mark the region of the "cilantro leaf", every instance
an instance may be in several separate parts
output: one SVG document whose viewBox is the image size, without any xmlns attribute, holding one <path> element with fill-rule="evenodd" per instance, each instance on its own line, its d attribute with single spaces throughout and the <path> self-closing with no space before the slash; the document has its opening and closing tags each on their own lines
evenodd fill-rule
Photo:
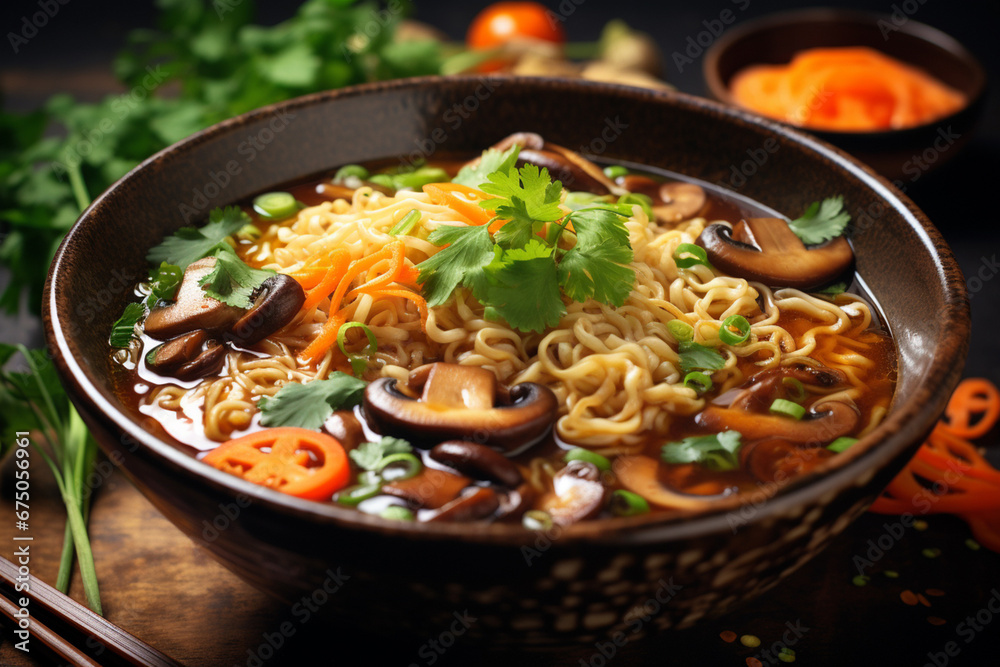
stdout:
<svg viewBox="0 0 1000 667">
<path fill-rule="evenodd" d="M 232 248 L 226 244 L 221 244 L 215 253 L 216 262 L 213 269 L 201 279 L 200 284 L 208 296 L 235 307 L 250 308 L 252 304 L 251 296 L 265 280 L 277 273 L 273 271 L 251 268 L 240 259 Z"/>
<path fill-rule="evenodd" d="M 816 291 L 813 293 L 831 296 L 836 296 L 844 293 L 847 289 L 847 284 L 843 282 L 838 282 Z"/>
<path fill-rule="evenodd" d="M 616 306 L 622 305 L 633 287 L 635 280 L 634 270 L 627 265 L 633 260 L 634 255 L 629 243 L 628 232 L 620 215 L 608 209 L 593 208 L 577 211 L 570 216 L 576 235 L 576 243 L 561 259 L 558 266 L 558 276 L 566 295 L 576 301 L 582 302 L 590 298 Z"/>
<path fill-rule="evenodd" d="M 483 270 L 494 258 L 494 247 L 487 225 L 479 226 L 444 226 L 433 231 L 427 238 L 432 244 L 448 246 L 418 265 L 419 275 L 418 280 L 422 285 L 424 296 L 429 306 L 442 305 L 449 299 L 454 289 L 461 284 L 467 286 L 479 298 L 486 286 L 486 277 Z"/>
<path fill-rule="evenodd" d="M 143 304 L 133 302 L 126 305 L 123 313 L 113 325 L 109 341 L 111 346 L 117 348 L 128 348 L 135 335 L 134 327 L 145 314 L 145 309 Z"/>
<path fill-rule="evenodd" d="M 261 397 L 258 406 L 262 414 L 261 423 L 265 427 L 292 426 L 318 430 L 334 410 L 352 407 L 361 402 L 366 382 L 336 370 L 328 379 L 313 381 L 306 384 L 298 383 L 287 383 L 272 397 Z"/>
<path fill-rule="evenodd" d="M 479 162 L 475 165 L 463 167 L 452 180 L 452 182 L 478 189 L 488 181 L 488 175 L 495 172 L 508 172 L 516 163 L 521 147 L 516 144 L 504 152 L 492 148 L 483 151 Z"/>
<path fill-rule="evenodd" d="M 850 214 L 843 210 L 844 203 L 842 195 L 825 199 L 821 202 L 815 202 L 809 206 L 802 216 L 788 223 L 790 229 L 806 244 L 818 244 L 842 235 L 850 219 Z"/>
<path fill-rule="evenodd" d="M 724 357 L 715 349 L 690 341 L 684 341 L 679 344 L 680 367 L 683 373 L 687 373 L 693 370 L 708 370 L 715 371 L 723 368 L 725 361 Z"/>
<path fill-rule="evenodd" d="M 524 248 L 502 251 L 486 269 L 490 279 L 486 300 L 502 318 L 515 328 L 522 331 L 543 331 L 546 327 L 555 326 L 566 311 L 560 292 L 556 266 L 552 259 L 553 248 L 545 246 L 539 239 L 531 239 Z"/>
<path fill-rule="evenodd" d="M 150 284 L 150 295 L 147 301 L 147 305 L 152 306 L 159 300 L 172 301 L 183 278 L 183 272 L 179 266 L 169 264 L 162 261 L 159 267 L 151 272 L 149 280 Z"/>
<path fill-rule="evenodd" d="M 736 431 L 728 430 L 714 435 L 689 437 L 682 440 L 665 444 L 661 450 L 661 458 L 664 462 L 673 464 L 698 463 L 714 471 L 728 471 L 737 469 L 739 465 L 738 453 L 741 446 L 741 434 Z"/>
<path fill-rule="evenodd" d="M 384 435 L 378 442 L 363 442 L 355 449 L 349 452 L 349 457 L 361 468 L 365 470 L 374 470 L 385 456 L 397 453 L 408 453 L 412 451 L 412 446 L 405 440 Z"/>
<path fill-rule="evenodd" d="M 481 190 L 497 197 L 479 202 L 480 206 L 495 213 L 498 218 L 509 221 L 496 233 L 496 243 L 506 249 L 519 248 L 525 245 L 541 228 L 544 223 L 560 220 L 565 215 L 559 205 L 562 188 L 560 181 L 552 181 L 547 169 L 527 164 L 519 170 L 512 167 L 505 171 L 497 171 L 489 174 L 487 183 L 482 184 Z"/>
<path fill-rule="evenodd" d="M 201 228 L 191 227 L 184 227 L 165 239 L 158 245 L 151 249 L 147 255 L 147 260 L 155 265 L 164 262 L 177 266 L 183 271 L 190 264 L 213 253 L 223 243 L 225 238 L 237 232 L 245 225 L 251 223 L 249 216 L 237 207 L 231 206 L 224 209 L 215 208 L 210 213 L 209 222 Z"/>
</svg>

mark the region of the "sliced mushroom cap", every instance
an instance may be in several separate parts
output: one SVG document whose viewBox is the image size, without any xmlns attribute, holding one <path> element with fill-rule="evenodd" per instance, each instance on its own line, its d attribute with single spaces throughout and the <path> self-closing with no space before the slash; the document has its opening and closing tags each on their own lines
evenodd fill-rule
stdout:
<svg viewBox="0 0 1000 667">
<path fill-rule="evenodd" d="M 252 307 L 243 314 L 231 327 L 230 334 L 233 340 L 240 345 L 253 345 L 285 326 L 295 317 L 305 301 L 304 291 L 297 281 L 287 275 L 277 274 L 266 279 L 255 292 Z"/>
<path fill-rule="evenodd" d="M 523 480 L 523 476 L 515 463 L 496 451 L 483 445 L 464 441 L 448 441 L 434 446 L 429 453 L 431 458 L 475 479 L 495 482 L 513 488 L 519 486 Z"/>
<path fill-rule="evenodd" d="M 537 150 L 525 149 L 520 152 L 518 159 L 520 163 L 529 163 L 547 169 L 553 180 L 559 180 L 566 189 L 574 191 L 583 191 L 601 195 L 622 190 L 610 181 L 597 166 L 574 152 L 559 147 L 564 153 L 556 152 L 551 144 L 546 144 L 546 150 Z"/>
<path fill-rule="evenodd" d="M 857 407 L 842 400 L 824 400 L 814 404 L 803 418 L 799 420 L 781 416 L 751 412 L 739 409 L 710 406 L 696 416 L 696 423 L 713 431 L 736 430 L 742 435 L 745 442 L 772 437 L 782 438 L 800 445 L 822 445 L 830 442 L 853 431 L 861 418 Z"/>
<path fill-rule="evenodd" d="M 539 502 L 539 508 L 549 513 L 554 523 L 564 526 L 590 518 L 597 514 L 603 506 L 605 497 L 605 488 L 601 480 L 600 471 L 593 463 L 577 460 L 570 462 L 553 477 L 553 492 L 545 494 Z"/>
<path fill-rule="evenodd" d="M 359 420 L 352 411 L 344 410 L 337 410 L 322 424 L 322 430 L 337 439 L 346 450 L 355 449 L 365 438 L 364 431 Z"/>
<path fill-rule="evenodd" d="M 467 477 L 458 475 L 445 471 L 425 467 L 418 475 L 404 480 L 398 480 L 382 485 L 383 493 L 406 499 L 410 506 L 437 509 L 454 500 L 469 484 L 471 480 Z"/>
<path fill-rule="evenodd" d="M 519 517 L 532 506 L 533 502 L 538 494 L 534 487 L 529 482 L 525 482 L 516 488 L 512 489 L 497 489 L 499 501 L 499 506 L 496 513 L 498 519 L 509 516 Z"/>
<path fill-rule="evenodd" d="M 523 383 L 510 387 L 509 392 L 498 390 L 493 373 L 484 369 L 453 364 L 435 363 L 429 371 L 418 369 L 410 379 L 410 389 L 423 389 L 420 398 L 414 399 L 401 392 L 393 378 L 380 378 L 367 386 L 364 396 L 364 410 L 374 427 L 381 433 L 402 437 L 417 445 L 427 447 L 446 440 L 471 440 L 508 451 L 519 449 L 538 441 L 548 432 L 556 418 L 557 398 L 547 387 L 532 383 Z M 414 376 L 419 378 L 426 375 L 422 386 L 414 386 Z"/>
<path fill-rule="evenodd" d="M 703 230 L 697 241 L 706 251 L 709 261 L 718 268 L 734 276 L 763 283 L 773 288 L 790 287 L 806 290 L 818 287 L 830 282 L 846 271 L 852 265 L 853 253 L 845 237 L 841 236 L 817 246 L 806 247 L 782 218 L 748 218 L 731 228 L 725 223 L 713 223 Z"/>
<path fill-rule="evenodd" d="M 147 367 L 158 374 L 173 377 L 185 381 L 205 377 L 216 373 L 221 367 L 225 358 L 225 347 L 219 342 L 210 338 L 208 333 L 202 329 L 174 338 L 150 350 L 145 359 Z"/>
<path fill-rule="evenodd" d="M 244 313 L 244 309 L 231 306 L 215 299 L 207 297 L 199 282 L 214 269 L 216 258 L 208 257 L 190 264 L 185 271 L 175 299 L 174 303 L 153 309 L 146 318 L 144 324 L 144 332 L 151 337 L 161 340 L 165 340 L 200 329 L 215 333 L 227 331 Z"/>
<path fill-rule="evenodd" d="M 791 441 L 780 438 L 768 438 L 748 444 L 741 449 L 740 455 L 746 466 L 759 481 L 770 482 L 779 482 L 810 471 L 824 460 L 835 456 L 834 452 L 822 446 L 812 447 L 801 447 Z"/>
<path fill-rule="evenodd" d="M 789 398 L 788 387 L 784 381 L 788 379 L 795 379 L 803 385 L 831 389 L 846 383 L 846 374 L 839 370 L 826 367 L 803 366 L 789 366 L 764 370 L 751 376 L 728 405 L 731 408 L 766 413 L 776 398 Z"/>
<path fill-rule="evenodd" d="M 642 175 L 629 174 L 620 178 L 618 182 L 630 192 L 646 195 L 651 198 L 653 213 L 659 223 L 671 224 L 694 218 L 705 209 L 708 200 L 704 189 L 694 183 L 677 182 L 663 183 Z"/>
<path fill-rule="evenodd" d="M 499 501 L 497 495 L 492 489 L 480 487 L 472 487 L 460 496 L 444 506 L 427 521 L 432 522 L 464 522 L 480 520 L 492 516 L 499 507 Z"/>
<path fill-rule="evenodd" d="M 696 495 L 679 493 L 664 486 L 659 479 L 659 462 L 653 458 L 642 455 L 619 456 L 613 464 L 613 470 L 619 482 L 627 489 L 645 498 L 649 503 L 665 508 L 688 510 L 698 510 L 709 506 L 718 496 L 705 497 Z"/>
<path fill-rule="evenodd" d="M 541 150 L 545 143 L 543 138 L 536 133 L 528 132 L 516 132 L 493 144 L 490 149 L 502 152 L 507 150 L 516 145 L 524 149 Z M 468 167 L 472 168 L 476 166 L 481 162 L 482 156 L 480 155 L 475 158 L 465 163 L 462 168 Z"/>
</svg>

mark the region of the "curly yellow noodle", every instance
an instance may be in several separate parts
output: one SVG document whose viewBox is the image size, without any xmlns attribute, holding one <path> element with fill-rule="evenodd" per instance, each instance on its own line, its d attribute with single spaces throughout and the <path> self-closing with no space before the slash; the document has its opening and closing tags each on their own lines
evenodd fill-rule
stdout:
<svg viewBox="0 0 1000 667">
<path fill-rule="evenodd" d="M 344 306 L 350 320 L 366 323 L 380 342 L 365 377 L 387 376 L 402 380 L 416 366 L 437 360 L 490 368 L 503 383 L 536 382 L 549 386 L 561 402 L 555 430 L 560 438 L 608 454 L 637 452 L 650 434 L 668 434 L 675 416 L 696 414 L 705 404 L 693 389 L 684 387 L 676 344 L 666 325 L 676 318 L 694 327 L 694 341 L 718 347 L 726 362 L 712 377 L 721 392 L 737 386 L 746 379 L 737 362 L 743 358 L 764 369 L 792 363 L 826 364 L 846 372 L 850 385 L 843 394 L 855 399 L 863 390 L 873 363 L 865 354 L 865 332 L 873 321 L 866 303 L 842 296 L 843 305 L 793 289 L 776 290 L 721 274 L 706 265 L 679 270 L 671 256 L 680 243 L 693 243 L 707 222 L 699 217 L 670 230 L 651 225 L 638 205 L 626 225 L 634 252 L 635 286 L 619 309 L 594 302 L 571 302 L 558 326 L 542 334 L 524 333 L 485 318 L 483 308 L 466 289 L 458 289 L 447 304 L 430 309 L 424 333 L 414 304 L 402 299 L 361 296 Z M 302 209 L 294 220 L 270 226 L 252 246 L 240 250 L 248 263 L 290 273 L 337 247 L 348 250 L 353 260 L 370 254 L 397 238 L 405 244 L 408 261 L 416 265 L 440 249 L 426 240 L 429 232 L 441 226 L 466 224 L 456 211 L 432 203 L 424 192 L 400 192 L 393 198 L 363 187 L 349 201 L 341 199 Z M 145 400 L 167 410 L 189 410 L 200 403 L 206 436 L 223 441 L 250 425 L 259 396 L 272 395 L 286 383 L 326 378 L 331 369 L 331 354 L 318 365 L 307 365 L 294 357 L 322 330 L 329 304 L 327 300 L 297 316 L 291 325 L 252 352 L 230 352 L 224 372 L 188 390 L 170 386 L 156 388 Z M 725 317 L 741 314 L 752 323 L 747 343 L 736 347 L 721 345 L 718 332 Z M 388 231 L 413 209 L 421 218 L 410 234 L 393 238 Z M 782 314 L 795 313 L 811 324 L 798 335 L 783 328 Z M 552 470 L 532 461 L 529 479 L 536 488 L 543 489 Z M 880 421 L 886 407 L 874 410 L 867 431 Z"/>
</svg>

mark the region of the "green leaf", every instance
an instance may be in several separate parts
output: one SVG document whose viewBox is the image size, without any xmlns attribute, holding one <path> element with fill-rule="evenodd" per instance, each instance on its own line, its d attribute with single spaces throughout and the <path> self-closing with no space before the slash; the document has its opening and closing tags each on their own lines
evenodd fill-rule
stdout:
<svg viewBox="0 0 1000 667">
<path fill-rule="evenodd" d="M 191 227 L 183 227 L 150 250 L 146 257 L 147 261 L 156 264 L 163 262 L 178 266 L 182 270 L 192 263 L 214 253 L 227 237 L 234 234 L 245 225 L 251 223 L 249 216 L 237 207 L 231 206 L 224 209 L 215 208 L 209 214 L 209 222 L 201 228 Z"/>
<path fill-rule="evenodd" d="M 634 270 L 628 266 L 634 257 L 623 218 L 619 214 L 607 209 L 592 208 L 576 211 L 570 216 L 576 235 L 576 244 L 561 258 L 558 268 L 558 276 L 566 295 L 576 301 L 582 302 L 590 298 L 619 307 L 623 304 L 634 286 L 635 278 Z"/>
<path fill-rule="evenodd" d="M 290 426 L 319 430 L 322 425 L 335 410 L 350 408 L 361 403 L 366 382 L 336 370 L 328 379 L 309 382 L 305 384 L 297 383 L 287 383 L 272 397 L 261 397 L 258 406 L 262 415 L 261 424 L 267 427 Z"/>
<path fill-rule="evenodd" d="M 145 313 L 145 309 L 142 304 L 133 302 L 126 305 L 123 313 L 113 325 L 109 340 L 109 344 L 113 347 L 118 348 L 128 348 L 135 335 L 135 326 Z"/>
<path fill-rule="evenodd" d="M 690 341 L 679 342 L 679 353 L 681 370 L 685 374 L 693 370 L 707 370 L 716 371 L 724 367 L 725 359 L 719 352 L 712 348 Z"/>
<path fill-rule="evenodd" d="M 405 440 L 384 435 L 378 442 L 363 442 L 356 448 L 349 452 L 349 456 L 356 465 L 364 470 L 374 470 L 385 456 L 397 453 L 408 453 L 412 451 L 412 445 Z"/>
<path fill-rule="evenodd" d="M 492 148 L 483 151 L 479 162 L 475 165 L 463 167 L 452 180 L 452 182 L 478 189 L 489 180 L 488 175 L 495 172 L 505 173 L 510 171 L 516 163 L 521 147 L 516 144 L 504 152 Z"/>
<path fill-rule="evenodd" d="M 802 216 L 787 223 L 792 231 L 806 244 L 818 244 L 842 235 L 851 217 L 843 208 L 844 204 L 842 195 L 811 204 Z"/>
<path fill-rule="evenodd" d="M 482 191 L 497 196 L 480 202 L 480 206 L 487 210 L 492 210 L 498 218 L 509 221 L 496 234 L 496 243 L 506 249 L 519 248 L 525 245 L 531 237 L 539 231 L 544 223 L 560 220 L 564 214 L 559 205 L 562 189 L 561 182 L 551 180 L 547 169 L 527 164 L 519 170 L 512 167 L 505 171 L 496 171 L 488 175 L 488 181 L 481 186 Z"/>
<path fill-rule="evenodd" d="M 522 331 L 541 331 L 557 324 L 566 311 L 560 292 L 556 266 L 552 258 L 553 249 L 546 246 L 538 239 L 533 239 L 523 248 L 509 250 L 498 253 L 494 261 L 485 269 L 490 278 L 486 301 L 495 309 L 497 313 L 513 327 Z"/>
<path fill-rule="evenodd" d="M 668 443 L 661 448 L 661 459 L 666 463 L 677 464 L 698 463 L 714 471 L 728 471 L 737 469 L 739 465 L 738 453 L 742 444 L 740 432 L 728 430 L 714 435 L 689 437 L 682 440 Z"/>
<path fill-rule="evenodd" d="M 253 294 L 268 277 L 276 275 L 276 271 L 251 268 L 240 259 L 232 248 L 226 244 L 221 244 L 215 252 L 216 263 L 212 271 L 203 277 L 199 283 L 203 288 L 207 296 L 223 302 L 231 306 L 242 308 L 251 308 Z"/>
<path fill-rule="evenodd" d="M 484 269 L 494 258 L 494 244 L 489 237 L 488 226 L 444 226 L 434 230 L 427 239 L 436 245 L 449 245 L 418 265 L 419 274 L 418 281 L 422 284 L 423 292 L 429 306 L 438 306 L 447 302 L 455 288 L 462 284 L 470 288 L 478 297 L 483 294 L 487 281 Z"/>
<path fill-rule="evenodd" d="M 847 290 L 847 284 L 843 282 L 839 282 L 828 286 L 820 290 L 815 291 L 814 293 L 832 296 L 836 296 L 843 293 Z"/>
<path fill-rule="evenodd" d="M 178 266 L 169 264 L 165 262 L 161 262 L 159 268 L 152 271 L 149 279 L 151 292 L 149 302 L 150 307 L 159 300 L 172 301 L 183 278 L 183 272 Z"/>
</svg>

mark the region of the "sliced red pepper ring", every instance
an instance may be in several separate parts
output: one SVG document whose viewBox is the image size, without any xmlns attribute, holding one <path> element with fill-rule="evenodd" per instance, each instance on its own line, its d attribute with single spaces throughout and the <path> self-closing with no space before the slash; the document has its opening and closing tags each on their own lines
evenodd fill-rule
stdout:
<svg viewBox="0 0 1000 667">
<path fill-rule="evenodd" d="M 281 427 L 259 431 L 228 441 L 206 455 L 202 460 L 216 468 L 244 479 L 294 496 L 315 500 L 329 500 L 334 493 L 348 484 L 350 473 L 346 453 L 339 441 L 328 435 L 297 427 Z"/>
</svg>

